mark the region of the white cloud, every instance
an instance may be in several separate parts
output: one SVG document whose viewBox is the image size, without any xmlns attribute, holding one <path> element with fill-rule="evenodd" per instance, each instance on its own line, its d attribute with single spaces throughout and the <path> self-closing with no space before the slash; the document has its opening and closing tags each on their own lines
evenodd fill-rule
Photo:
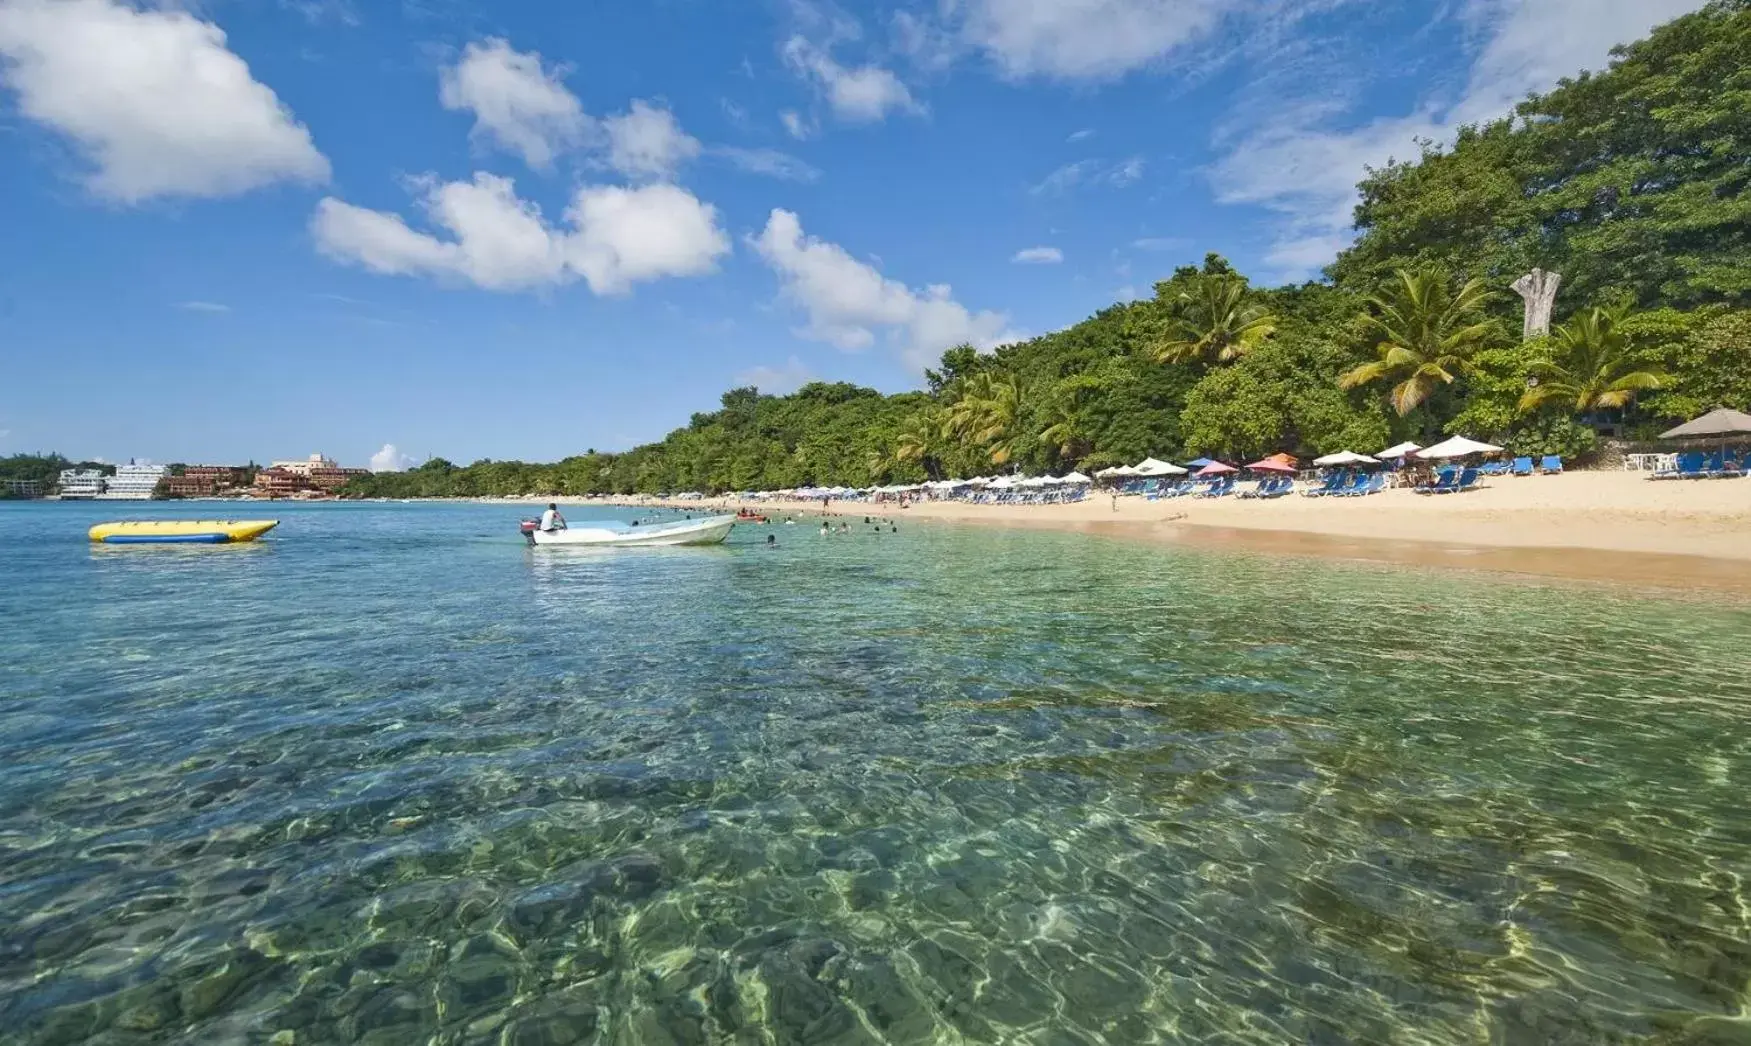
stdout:
<svg viewBox="0 0 1751 1046">
<path fill-rule="evenodd" d="M 423 193 L 419 204 L 430 224 L 450 234 L 445 238 L 411 228 L 400 215 L 364 209 L 330 197 L 321 201 L 311 223 L 318 249 L 334 259 L 386 274 L 423 275 L 467 282 L 488 290 L 513 291 L 557 286 L 582 278 L 596 294 L 624 293 L 635 283 L 666 277 L 698 275 L 711 271 L 731 246 L 714 209 L 679 187 L 661 183 L 638 187 L 586 186 L 577 190 L 566 213 L 567 227 L 549 225 L 536 205 L 516 197 L 512 180 L 478 172 L 473 181 L 440 183 L 430 177 L 416 183 Z"/>
<path fill-rule="evenodd" d="M 393 443 L 385 443 L 380 450 L 370 456 L 368 467 L 373 472 L 399 472 L 414 464 L 413 457 L 403 453 Z"/>
<path fill-rule="evenodd" d="M 1066 142 L 1073 143 L 1085 140 L 1095 135 L 1096 131 L 1093 129 L 1080 129 L 1067 136 Z"/>
<path fill-rule="evenodd" d="M 1015 263 L 1026 264 L 1057 264 L 1063 262 L 1063 253 L 1059 248 L 1048 246 L 1037 246 L 1019 250 L 1010 260 Z"/>
<path fill-rule="evenodd" d="M 1483 43 L 1472 62 L 1464 91 L 1451 105 L 1422 101 L 1413 111 L 1347 127 L 1337 125 L 1345 106 L 1335 99 L 1317 97 L 1276 113 L 1237 136 L 1229 151 L 1206 172 L 1219 202 L 1260 205 L 1282 214 L 1282 230 L 1266 255 L 1283 281 L 1310 277 L 1352 241 L 1356 185 L 1368 167 L 1419 156 L 1418 139 L 1449 142 L 1461 125 L 1501 117 L 1529 92 L 1549 89 L 1559 78 L 1605 65 L 1610 47 L 1642 36 L 1657 24 L 1702 6 L 1705 0 L 1467 0 L 1461 13 Z"/>
<path fill-rule="evenodd" d="M 603 123 L 608 145 L 608 164 L 628 177 L 641 178 L 672 179 L 680 167 L 698 156 L 702 148 L 700 142 L 683 131 L 672 113 L 667 108 L 635 99 L 627 113 L 608 117 Z"/>
<path fill-rule="evenodd" d="M 178 303 L 177 308 L 186 311 L 206 313 L 228 313 L 232 309 L 227 305 L 204 301 L 195 300 Z"/>
<path fill-rule="evenodd" d="M 798 74 L 813 81 L 823 94 L 836 118 L 851 123 L 869 123 L 882 121 L 890 111 L 919 113 L 924 110 L 914 99 L 905 84 L 891 71 L 876 65 L 847 68 L 837 63 L 827 51 L 800 36 L 792 36 L 781 49 L 785 59 Z M 780 114 L 795 136 L 796 130 L 788 118 Z"/>
<path fill-rule="evenodd" d="M 228 48 L 226 35 L 219 27 L 179 10 L 140 10 L 108 0 L 2 0 L 0 10 L 0 81 L 16 93 L 22 114 L 70 137 L 94 168 L 84 180 L 95 195 L 124 203 L 169 196 L 213 197 L 238 194 L 279 181 L 321 183 L 329 178 L 329 162 L 315 147 L 308 132 L 268 87 L 254 79 L 246 63 Z"/>
<path fill-rule="evenodd" d="M 1086 159 L 1064 164 L 1052 171 L 1043 179 L 1029 188 L 1030 193 L 1036 196 L 1062 194 L 1082 185 L 1105 185 L 1121 188 L 1131 185 L 1142 177 L 1147 162 L 1142 157 L 1133 157 L 1113 165 L 1099 159 Z"/>
<path fill-rule="evenodd" d="M 545 66 L 539 54 L 518 52 L 501 38 L 489 38 L 483 43 L 469 42 L 457 63 L 440 71 L 440 102 L 447 111 L 471 111 L 476 118 L 472 133 L 476 139 L 522 156 L 530 167 L 548 169 L 556 155 L 583 143 L 592 126 L 578 99 L 563 85 L 564 69 Z"/>
<path fill-rule="evenodd" d="M 709 148 L 710 154 L 723 159 L 739 169 L 750 173 L 764 175 L 783 180 L 802 182 L 812 182 L 820 177 L 821 172 L 813 166 L 798 158 L 778 150 L 762 148 L 755 149 L 727 146 Z"/>
<path fill-rule="evenodd" d="M 1181 237 L 1144 237 L 1132 241 L 1132 245 L 1135 249 L 1157 252 L 1163 252 L 1181 250 L 1191 245 L 1191 240 Z"/>
<path fill-rule="evenodd" d="M 784 110 L 779 113 L 780 121 L 791 136 L 799 140 L 807 139 L 815 132 L 815 128 L 794 110 Z"/>
<path fill-rule="evenodd" d="M 875 267 L 854 258 L 839 245 L 805 236 L 796 213 L 774 208 L 763 231 L 752 242 L 759 254 L 780 276 L 785 296 L 803 309 L 809 322 L 798 334 L 853 352 L 874 345 L 878 330 L 883 330 L 909 367 L 919 372 L 945 349 L 964 341 L 986 349 L 1022 337 L 1009 328 L 1006 315 L 988 311 L 972 312 L 955 300 L 948 285 L 932 285 L 918 292 L 881 274 Z"/>
<path fill-rule="evenodd" d="M 1132 157 L 1116 165 L 1108 174 L 1108 179 L 1114 186 L 1123 187 L 1129 185 L 1139 180 L 1142 176 L 1147 162 L 1142 157 Z"/>
<path fill-rule="evenodd" d="M 957 30 L 963 44 L 984 53 L 1004 75 L 1016 78 L 1036 76 L 1064 79 L 1112 79 L 1155 61 L 1213 31 L 1227 12 L 1242 7 L 1238 0 L 970 0 L 959 6 Z"/>
<path fill-rule="evenodd" d="M 816 379 L 817 375 L 793 354 L 785 364 L 776 367 L 764 365 L 751 368 L 738 373 L 733 381 L 740 386 L 754 386 L 763 393 L 779 395 L 785 395 Z"/>
</svg>

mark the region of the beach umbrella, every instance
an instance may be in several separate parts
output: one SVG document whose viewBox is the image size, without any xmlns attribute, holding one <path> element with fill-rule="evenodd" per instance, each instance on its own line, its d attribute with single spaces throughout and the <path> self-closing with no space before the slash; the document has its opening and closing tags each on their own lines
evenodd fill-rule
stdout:
<svg viewBox="0 0 1751 1046">
<path fill-rule="evenodd" d="M 1016 482 L 1014 478 L 1006 475 L 989 482 L 989 486 L 996 488 L 1001 488 L 1006 489 L 1015 486 Z"/>
<path fill-rule="evenodd" d="M 1142 476 L 1183 475 L 1187 470 L 1176 465 L 1150 457 L 1141 462 L 1135 467 L 1135 474 Z"/>
<path fill-rule="evenodd" d="M 1400 459 L 1422 449 L 1419 444 L 1407 441 L 1386 449 L 1373 456 L 1377 459 L 1384 460 L 1393 460 Z"/>
<path fill-rule="evenodd" d="M 1460 436 L 1456 436 L 1430 447 L 1417 452 L 1416 457 L 1423 459 L 1447 459 L 1479 454 L 1500 452 L 1503 448 Z"/>
<path fill-rule="evenodd" d="M 1287 464 L 1278 457 L 1272 457 L 1248 464 L 1246 468 L 1252 470 L 1280 472 L 1285 473 L 1293 473 L 1297 470 L 1293 464 Z"/>
<path fill-rule="evenodd" d="M 1094 474 L 1100 478 L 1107 478 L 1125 474 L 1125 467 L 1117 466 L 1113 466 L 1098 471 Z"/>
<path fill-rule="evenodd" d="M 1119 467 L 1116 475 L 1127 477 L 1133 477 L 1139 475 L 1134 466 L 1124 465 Z"/>
<path fill-rule="evenodd" d="M 1092 479 L 1088 476 L 1077 471 L 1073 471 L 1060 478 L 1061 483 L 1073 485 L 1086 485 L 1092 483 Z"/>
<path fill-rule="evenodd" d="M 1198 477 L 1216 476 L 1237 471 L 1235 467 L 1218 461 L 1210 461 L 1197 473 Z"/>
<path fill-rule="evenodd" d="M 1327 455 L 1314 459 L 1313 464 L 1319 466 L 1372 465 L 1380 464 L 1376 458 L 1345 450 L 1336 453 Z"/>
<path fill-rule="evenodd" d="M 1742 435 L 1751 435 L 1751 414 L 1723 407 L 1712 411 L 1698 418 L 1662 433 L 1660 439 L 1688 439 Z"/>
<path fill-rule="evenodd" d="M 1201 457 L 1187 462 L 1187 467 L 1200 469 L 1208 466 L 1219 463 L 1213 460 L 1206 457 Z"/>
</svg>

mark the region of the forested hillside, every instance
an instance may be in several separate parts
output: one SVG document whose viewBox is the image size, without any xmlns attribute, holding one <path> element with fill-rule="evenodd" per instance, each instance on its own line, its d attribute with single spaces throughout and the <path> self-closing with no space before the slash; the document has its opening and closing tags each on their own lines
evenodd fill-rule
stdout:
<svg viewBox="0 0 1751 1046">
<path fill-rule="evenodd" d="M 844 384 L 813 383 L 786 397 L 739 388 L 660 442 L 615 455 L 591 453 L 546 466 L 484 461 L 460 469 L 445 461 L 355 481 L 350 493 L 392 496 L 760 489 L 897 482 L 1019 468 L 1031 472 L 1093 469 L 1146 456 L 1246 458 L 1284 449 L 1299 456 L 1462 432 L 1527 453 L 1587 454 L 1604 424 L 1641 436 L 1720 404 L 1751 410 L 1751 0 L 1722 0 L 1619 51 L 1609 70 L 1576 78 L 1522 104 L 1513 117 L 1464 130 L 1450 146 L 1427 145 L 1416 159 L 1368 172 L 1356 213 L 1359 238 L 1316 284 L 1260 289 L 1215 254 L 1156 285 L 1152 300 L 1116 305 L 1068 329 L 982 355 L 968 346 L 947 351 L 922 391 L 890 396 Z M 1551 337 L 1522 343 L 1519 299 L 1507 286 L 1534 266 L 1564 274 Z"/>
</svg>

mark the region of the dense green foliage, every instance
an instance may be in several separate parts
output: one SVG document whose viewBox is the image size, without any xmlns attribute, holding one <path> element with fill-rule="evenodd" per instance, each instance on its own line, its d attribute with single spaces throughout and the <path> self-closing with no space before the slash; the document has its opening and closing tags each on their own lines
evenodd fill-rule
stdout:
<svg viewBox="0 0 1751 1046">
<path fill-rule="evenodd" d="M 1720 0 L 1619 51 L 1610 70 L 1578 77 L 1522 104 L 1513 117 L 1463 130 L 1449 148 L 1427 143 L 1419 158 L 1368 172 L 1356 213 L 1359 240 L 1332 265 L 1325 283 L 1261 290 L 1216 255 L 1157 284 L 1153 299 L 1111 307 L 1070 328 L 984 354 L 964 345 L 946 352 L 922 391 L 890 396 L 843 384 L 813 383 L 786 397 L 739 388 L 660 442 L 620 454 L 589 453 L 550 465 L 482 461 L 460 469 L 444 461 L 355 481 L 350 493 L 388 496 L 705 491 L 885 483 L 1006 471 L 1057 472 L 1157 457 L 1247 458 L 1281 450 L 1300 456 L 1461 433 L 1530 453 L 1587 454 L 1605 423 L 1644 437 L 1719 404 L 1751 409 L 1751 224 L 1751 0 Z M 1534 266 L 1564 275 L 1552 337 L 1520 343 L 1520 302 L 1507 286 Z"/>
</svg>

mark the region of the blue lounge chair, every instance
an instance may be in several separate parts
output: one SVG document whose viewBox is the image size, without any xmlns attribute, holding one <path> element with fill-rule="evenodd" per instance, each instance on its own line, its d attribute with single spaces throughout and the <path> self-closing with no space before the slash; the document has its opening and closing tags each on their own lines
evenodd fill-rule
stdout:
<svg viewBox="0 0 1751 1046">
<path fill-rule="evenodd" d="M 1335 470 L 1325 475 L 1320 486 L 1302 491 L 1304 497 L 1318 497 L 1330 495 L 1342 487 L 1348 478 L 1349 473 L 1343 470 Z"/>
<path fill-rule="evenodd" d="M 1208 490 L 1201 492 L 1196 496 L 1204 498 L 1218 498 L 1233 493 L 1235 481 L 1232 476 L 1225 476 L 1215 480 Z"/>
<path fill-rule="evenodd" d="M 1448 493 L 1455 489 L 1460 474 L 1459 470 L 1445 469 L 1438 473 L 1437 482 L 1432 486 L 1417 488 L 1417 494 L 1433 494 Z"/>
<path fill-rule="evenodd" d="M 1689 452 L 1679 454 L 1676 461 L 1676 474 L 1678 478 L 1690 479 L 1705 478 L 1707 474 L 1707 459 L 1705 454 L 1698 452 Z"/>
<path fill-rule="evenodd" d="M 1462 492 L 1474 489 L 1479 478 L 1479 470 L 1475 468 L 1466 468 L 1462 472 L 1452 492 Z"/>
<path fill-rule="evenodd" d="M 1383 491 L 1386 487 L 1386 478 L 1384 473 L 1377 472 L 1370 475 L 1359 476 L 1360 481 L 1349 489 L 1343 492 L 1343 496 L 1352 497 L 1368 496 Z"/>
<path fill-rule="evenodd" d="M 1531 457 L 1517 457 L 1513 460 L 1511 472 L 1515 476 L 1529 476 L 1533 475 L 1533 463 Z"/>
<path fill-rule="evenodd" d="M 1479 468 L 1481 475 L 1493 476 L 1509 474 L 1509 462 L 1499 461 L 1490 461 Z"/>
<path fill-rule="evenodd" d="M 1293 477 L 1283 476 L 1279 481 L 1277 486 L 1265 497 L 1269 499 L 1273 499 L 1289 495 L 1294 491 L 1295 481 Z"/>
<path fill-rule="evenodd" d="M 1544 455 L 1540 461 L 1539 470 L 1546 474 L 1559 474 L 1563 472 L 1563 462 L 1560 456 L 1554 455 Z"/>
</svg>

